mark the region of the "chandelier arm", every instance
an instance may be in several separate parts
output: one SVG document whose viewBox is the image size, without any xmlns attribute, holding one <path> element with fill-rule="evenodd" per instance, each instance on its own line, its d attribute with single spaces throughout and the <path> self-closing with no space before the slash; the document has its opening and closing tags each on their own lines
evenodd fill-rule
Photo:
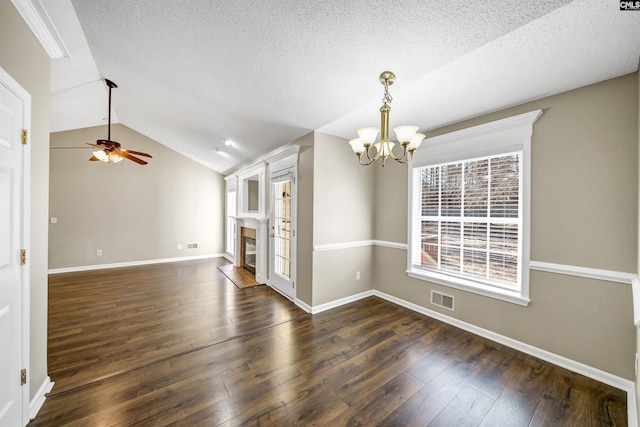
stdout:
<svg viewBox="0 0 640 427">
<path fill-rule="evenodd" d="M 402 145 L 403 151 L 402 156 L 400 157 L 393 156 L 393 157 L 397 162 L 402 163 L 407 163 L 407 161 L 403 161 L 407 156 L 407 150 L 406 145 Z"/>
<path fill-rule="evenodd" d="M 360 165 L 365 166 L 372 164 L 375 160 L 376 159 L 371 159 L 369 158 L 369 161 L 364 163 L 362 161 L 362 154 L 361 152 L 358 156 L 357 154 L 358 160 Z M 369 157 L 368 155 L 366 156 Z"/>
<path fill-rule="evenodd" d="M 370 145 L 366 150 L 367 158 L 370 162 L 369 164 L 370 164 L 377 160 L 380 156 L 380 151 L 377 151 L 375 156 L 372 157 L 370 153 L 370 151 L 373 146 L 374 145 Z"/>
</svg>

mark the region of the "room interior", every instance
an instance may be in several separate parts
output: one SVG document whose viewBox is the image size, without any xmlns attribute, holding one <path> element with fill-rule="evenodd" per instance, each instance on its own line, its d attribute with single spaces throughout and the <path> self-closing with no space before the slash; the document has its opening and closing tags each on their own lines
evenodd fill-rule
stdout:
<svg viewBox="0 0 640 427">
<path fill-rule="evenodd" d="M 28 413 L 36 414 L 52 384 L 47 368 L 47 300 L 48 274 L 225 256 L 238 267 L 241 226 L 257 229 L 258 255 L 256 279 L 271 286 L 268 268 L 268 182 L 273 172 L 293 166 L 296 179 L 295 293 L 286 296 L 306 312 L 315 314 L 374 295 L 626 391 L 630 426 L 637 421 L 639 329 L 638 235 L 640 116 L 640 12 L 621 10 L 619 2 L 553 1 L 519 10 L 482 3 L 455 11 L 425 10 L 413 2 L 366 16 L 373 22 L 387 14 L 406 19 L 413 33 L 394 28 L 393 38 L 377 34 L 362 23 L 343 33 L 326 23 L 335 20 L 338 27 L 363 10 L 314 5 L 307 12 L 291 4 L 270 6 L 265 18 L 246 26 L 232 6 L 221 7 L 201 16 L 162 12 L 146 2 L 116 8 L 102 2 L 0 0 L 0 38 L 0 66 L 31 95 L 28 275 Z M 379 72 L 390 68 L 398 75 L 391 119 L 395 124 L 414 123 L 431 138 L 541 109 L 532 137 L 530 303 L 525 306 L 409 277 L 406 272 L 409 217 L 407 165 L 395 164 L 360 166 L 348 143 L 358 127 L 379 121 Z M 106 137 L 106 77 L 115 80 L 113 137 L 127 148 L 153 154 L 148 165 L 90 163 L 91 150 L 76 148 Z M 257 214 L 242 211 L 242 196 L 234 213 L 227 212 L 229 192 L 254 175 L 263 177 Z M 197 44 L 203 38 L 224 40 L 224 30 L 247 36 L 245 42 L 220 46 Z M 293 26 L 266 44 L 257 41 L 275 19 Z M 455 311 L 434 306 L 429 299 L 433 289 L 455 298 Z M 193 32 L 177 30 L 159 34 L 156 24 L 170 15 L 169 28 L 199 28 Z M 217 15 L 231 19 L 228 27 L 202 28 Z M 306 35 L 293 45 L 286 43 L 291 31 Z M 337 50 L 338 41 L 353 40 L 353 46 Z M 230 216 L 238 234 L 229 240 Z M 194 68 L 193 74 L 176 74 L 179 68 Z M 299 44 L 313 40 L 307 55 Z M 315 13 L 332 11 L 318 23 Z M 258 6 L 251 16 L 267 13 Z M 459 32 L 446 31 L 453 21 Z M 202 49 L 219 49 L 210 57 Z M 51 45 L 65 47 L 57 55 Z M 475 32 L 490 25 L 493 31 Z"/>
</svg>

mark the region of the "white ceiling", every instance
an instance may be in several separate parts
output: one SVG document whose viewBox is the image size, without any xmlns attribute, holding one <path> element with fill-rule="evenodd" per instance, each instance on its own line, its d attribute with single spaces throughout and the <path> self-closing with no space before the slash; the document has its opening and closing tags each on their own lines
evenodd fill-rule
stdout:
<svg viewBox="0 0 640 427">
<path fill-rule="evenodd" d="M 313 130 L 348 138 L 355 137 L 355 128 L 378 124 L 383 89 L 377 79 L 381 71 L 392 70 L 398 79 L 390 89 L 393 99 L 390 125 L 415 124 L 426 130 L 524 102 L 634 72 L 640 59 L 640 12 L 619 11 L 619 0 L 460 0 L 438 1 L 416 0 L 219 0 L 41 0 L 71 57 L 52 60 L 52 132 L 107 123 L 107 92 L 102 77 L 110 78 L 120 86 L 113 93 L 113 107 L 121 123 L 221 173 L 227 173 Z M 235 141 L 231 147 L 223 146 L 223 137 Z M 345 143 L 345 156 L 351 152 Z"/>
</svg>

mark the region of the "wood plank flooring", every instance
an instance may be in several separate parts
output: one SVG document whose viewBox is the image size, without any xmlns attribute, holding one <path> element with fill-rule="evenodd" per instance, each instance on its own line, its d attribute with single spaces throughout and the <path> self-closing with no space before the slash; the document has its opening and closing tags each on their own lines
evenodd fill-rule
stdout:
<svg viewBox="0 0 640 427">
<path fill-rule="evenodd" d="M 311 316 L 266 286 L 240 290 L 215 268 L 224 260 L 195 261 L 50 276 L 49 373 L 56 385 L 37 417 L 28 426 L 298 426 L 302 425 L 357 426 L 626 426 L 626 393 L 385 301 L 374 297 Z"/>
</svg>

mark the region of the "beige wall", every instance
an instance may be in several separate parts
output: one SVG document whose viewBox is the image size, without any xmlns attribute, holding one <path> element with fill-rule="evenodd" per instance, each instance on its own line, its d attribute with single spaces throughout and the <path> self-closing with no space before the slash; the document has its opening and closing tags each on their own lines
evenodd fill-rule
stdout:
<svg viewBox="0 0 640 427">
<path fill-rule="evenodd" d="M 529 103 L 431 132 L 431 136 L 542 108 L 545 114 L 535 123 L 532 147 L 532 260 L 625 272 L 637 272 L 638 253 L 638 76 L 633 74 Z M 628 379 L 634 379 L 635 333 L 632 314 L 630 285 L 531 271 L 531 305 L 525 307 L 409 278 L 406 274 L 406 251 L 376 246 L 374 253 L 375 288 L 430 309 L 439 310 L 428 302 L 430 289 L 437 289 L 456 296 L 456 311 L 444 313 L 481 327 L 603 370 Z M 379 219 L 375 222 L 375 239 L 406 243 L 407 172 L 377 168 L 376 216 L 397 214 L 395 221 Z"/>
<path fill-rule="evenodd" d="M 358 165 L 357 158 L 353 153 L 346 140 L 326 134 L 315 132 L 314 149 L 314 245 L 333 244 L 372 239 L 373 231 L 373 187 L 374 173 L 373 166 L 365 167 Z"/>
<path fill-rule="evenodd" d="M 296 255 L 296 279 L 297 283 L 296 298 L 308 305 L 312 305 L 313 293 L 313 225 L 314 221 L 313 214 L 314 180 L 314 133 L 310 132 L 292 143 L 300 146 L 298 166 L 297 197 L 297 226 Z"/>
<path fill-rule="evenodd" d="M 223 176 L 122 125 L 112 125 L 112 139 L 121 143 L 125 148 L 149 153 L 153 156 L 148 165 L 141 166 L 126 159 L 116 164 L 87 161 L 91 154 L 91 149 L 52 149 L 50 156 L 50 216 L 57 217 L 57 224 L 49 225 L 49 265 L 50 269 L 215 254 L 223 253 L 224 219 L 224 181 Z M 106 125 L 51 134 L 51 147 L 81 147 L 107 136 Z M 198 249 L 187 249 L 187 243 L 198 243 Z M 96 256 L 96 249 L 102 249 L 103 256 Z"/>
<path fill-rule="evenodd" d="M 0 66 L 16 80 L 31 96 L 32 109 L 31 114 L 31 191 L 30 206 L 31 210 L 30 233 L 30 243 L 31 253 L 27 260 L 30 266 L 30 349 L 29 384 L 32 398 L 47 377 L 47 232 L 49 149 L 48 151 L 50 120 L 49 116 L 50 68 L 50 59 L 14 7 L 10 0 L 0 0 Z"/>
<path fill-rule="evenodd" d="M 368 167 L 375 168 L 375 174 L 374 179 L 375 187 L 374 208 L 373 212 L 374 216 L 374 238 L 378 240 L 397 243 L 407 243 L 407 216 L 408 212 L 407 187 L 408 173 L 407 166 L 394 161 L 390 161 L 386 163 L 384 168 L 377 164 Z"/>
<path fill-rule="evenodd" d="M 346 140 L 315 131 L 314 143 L 313 246 L 368 240 L 373 239 L 374 172 L 372 167 L 364 167 L 359 165 Z M 356 247 L 352 248 L 328 250 L 313 250 L 313 298 L 312 302 L 314 306 L 333 301 L 372 289 L 372 247 Z M 360 279 L 356 280 L 356 271 L 360 271 Z"/>
</svg>

